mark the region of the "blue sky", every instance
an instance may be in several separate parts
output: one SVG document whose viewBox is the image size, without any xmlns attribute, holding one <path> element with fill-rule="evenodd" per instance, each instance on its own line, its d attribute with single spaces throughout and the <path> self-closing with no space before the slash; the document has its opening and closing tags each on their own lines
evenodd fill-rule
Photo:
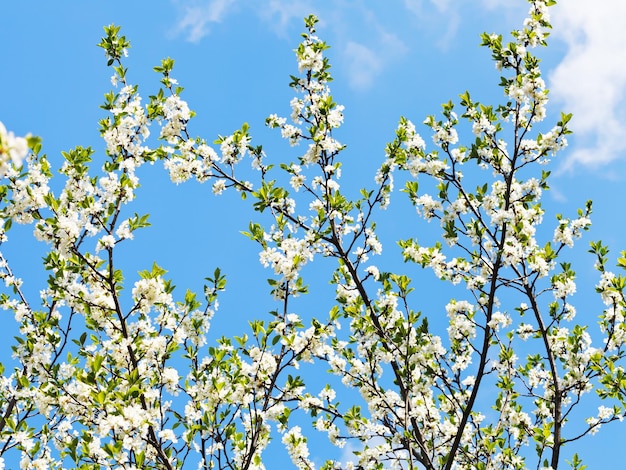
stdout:
<svg viewBox="0 0 626 470">
<path fill-rule="evenodd" d="M 133 44 L 127 62 L 130 83 L 139 84 L 144 99 L 158 88 L 158 77 L 151 69 L 168 55 L 177 61 L 172 75 L 186 88 L 183 96 L 198 115 L 191 130 L 209 140 L 229 133 L 248 121 L 253 137 L 277 158 L 291 150 L 262 125 L 269 114 L 288 115 L 292 91 L 288 88 L 289 76 L 297 70 L 292 50 L 298 44 L 303 17 L 312 11 L 320 17 L 319 33 L 331 46 L 333 98 L 347 108 L 339 139 L 348 145 L 344 176 L 370 182 L 401 114 L 417 123 L 466 89 L 480 101 L 497 103 L 502 93 L 487 50 L 478 47 L 481 31 L 507 33 L 521 23 L 528 6 L 523 0 L 391 0 L 387 2 L 328 0 L 188 0 L 81 2 L 5 1 L 0 39 L 2 58 L 0 121 L 19 136 L 30 132 L 43 138 L 44 149 L 54 164 L 60 162 L 60 152 L 78 145 L 94 147 L 102 156 L 104 145 L 98 134 L 98 120 L 106 115 L 99 107 L 111 86 L 103 52 L 97 46 L 106 24 L 117 23 Z M 623 59 L 625 2 L 606 0 L 592 7 L 584 0 L 565 0 L 551 11 L 555 29 L 548 49 L 540 52 L 544 74 L 553 98 L 549 107 L 553 119 L 560 111 L 573 112 L 571 145 L 552 165 L 552 190 L 545 195 L 544 204 L 549 214 L 574 215 L 587 199 L 594 199 L 593 228 L 575 255 L 584 253 L 588 240 L 603 239 L 615 254 L 626 245 L 626 229 L 621 201 L 626 197 L 626 107 L 626 63 Z M 231 335 L 243 332 L 245 318 L 262 315 L 268 308 L 254 293 L 264 292 L 265 273 L 257 261 L 258 248 L 238 234 L 254 215 L 228 194 L 215 201 L 209 188 L 192 183 L 176 187 L 170 184 L 164 171 L 147 170 L 133 211 L 151 212 L 154 227 L 128 247 L 129 262 L 136 270 L 148 268 L 154 258 L 169 271 L 177 286 L 199 290 L 203 278 L 218 265 L 229 275 L 229 289 L 214 323 L 217 330 Z M 41 248 L 26 242 L 29 232 L 17 227 L 7 255 L 35 294 L 45 279 L 34 269 L 41 255 Z M 615 426 L 589 441 L 590 468 L 601 468 L 601 459 L 612 451 L 609 439 L 623 437 L 626 433 Z M 579 288 L 591 290 L 596 280 L 589 258 L 579 257 Z M 407 228 L 392 215 L 385 218 L 391 232 Z M 1 346 L 0 361 L 8 355 L 8 345 Z M 593 322 L 599 309 L 588 315 Z"/>
</svg>

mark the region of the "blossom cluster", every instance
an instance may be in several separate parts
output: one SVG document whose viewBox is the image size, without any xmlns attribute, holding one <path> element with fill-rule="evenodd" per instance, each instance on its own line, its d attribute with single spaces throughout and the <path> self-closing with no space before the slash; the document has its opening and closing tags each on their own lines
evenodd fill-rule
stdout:
<svg viewBox="0 0 626 470">
<path fill-rule="evenodd" d="M 7 131 L 5 125 L 0 121 L 0 177 L 5 177 L 10 171 L 10 164 L 15 168 L 20 168 L 28 153 L 28 146 L 27 139 L 24 137 L 15 136 L 13 132 Z"/>
<path fill-rule="evenodd" d="M 12 349 L 16 367 L 0 378 L 0 467 L 17 454 L 22 468 L 187 468 L 264 468 L 269 444 L 281 445 L 295 468 L 314 469 L 317 459 L 309 433 L 324 432 L 332 445 L 354 453 L 346 463 L 327 458 L 322 468 L 522 469 L 559 467 L 565 445 L 624 417 L 625 402 L 626 278 L 607 269 L 608 249 L 598 241 L 591 244 L 600 278 L 595 288 L 604 305 L 599 324 L 604 341 L 599 347 L 592 326 L 579 323 L 573 300 L 583 291 L 565 254 L 591 225 L 591 203 L 573 217 L 559 216 L 549 230 L 541 230 L 546 214 L 541 202 L 550 173 L 539 169 L 567 146 L 569 114 L 544 133 L 533 127 L 547 118 L 548 94 L 532 49 L 546 43 L 551 0 L 530 0 L 529 16 L 507 45 L 498 34 L 486 34 L 482 37 L 503 77 L 504 104 L 493 107 L 461 94 L 459 105 L 444 103 L 441 117 L 429 116 L 422 121 L 432 138 L 424 140 L 413 121 L 402 117 L 370 186 L 354 197 L 341 184 L 344 146 L 337 138 L 344 120 L 344 108 L 333 99 L 327 44 L 316 35 L 316 17 L 305 18 L 306 32 L 295 51 L 299 76 L 293 76 L 289 118 L 271 114 L 265 122 L 293 147 L 294 157 L 276 163 L 252 139 L 247 125 L 208 144 L 205 138 L 191 136 L 194 115 L 172 75 L 173 60 L 165 59 L 156 68 L 162 87 L 144 103 L 136 86 L 129 85 L 123 61 L 131 44 L 111 25 L 101 43 L 119 91 L 105 94 L 106 117 L 100 122 L 106 157 L 96 164 L 93 149 L 79 147 L 63 153 L 62 184 L 51 184 L 52 173 L 36 139 L 16 137 L 0 124 L 2 245 L 12 222 L 32 225 L 35 238 L 46 245 L 47 286 L 33 302 L 5 255 L 0 252 L 1 308 L 12 313 L 21 333 Z M 134 243 L 135 231 L 149 227 L 149 215 L 129 212 L 140 188 L 140 167 L 161 160 L 173 183 L 212 181 L 213 194 L 237 190 L 259 215 L 244 233 L 260 247 L 259 262 L 271 271 L 268 288 L 276 305 L 265 318 L 252 320 L 239 337 L 211 339 L 208 334 L 226 279 L 218 268 L 206 279 L 202 301 L 190 290 L 181 295 L 158 264 L 135 275 L 121 269 L 122 247 Z M 397 178 L 416 211 L 416 230 L 438 224 L 442 241 L 428 245 L 421 233 L 398 243 L 409 274 L 416 263 L 448 286 L 440 291 L 411 278 L 392 263 L 373 263 L 383 252 L 383 234 L 376 229 L 377 210 L 389 208 Z M 333 267 L 328 290 L 305 284 L 311 263 Z M 565 426 L 595 389 L 603 404 L 575 426 Z M 241 178 L 240 163 L 250 160 L 256 185 Z M 312 314 L 297 312 L 311 298 Z M 318 370 L 331 374 L 320 384 Z M 626 252 L 617 263 L 626 270 Z M 576 454 L 571 466 L 583 468 Z"/>
</svg>

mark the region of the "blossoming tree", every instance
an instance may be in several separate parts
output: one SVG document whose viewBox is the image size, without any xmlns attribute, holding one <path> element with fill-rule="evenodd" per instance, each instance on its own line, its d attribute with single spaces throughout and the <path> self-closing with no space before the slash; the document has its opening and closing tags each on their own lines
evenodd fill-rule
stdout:
<svg viewBox="0 0 626 470">
<path fill-rule="evenodd" d="M 476 102 L 467 92 L 423 122 L 433 135 L 430 148 L 410 120 L 402 117 L 372 183 L 353 199 L 340 187 L 343 144 L 336 137 L 344 116 L 330 93 L 330 65 L 324 53 L 328 46 L 315 35 L 316 17 L 307 17 L 302 41 L 296 50 L 298 75 L 292 77 L 291 118 L 272 115 L 265 122 L 297 149 L 295 160 L 280 159 L 277 167 L 252 140 L 247 125 L 212 144 L 189 133 L 193 116 L 172 73 L 173 61 L 166 58 L 157 68 L 162 86 L 144 105 L 122 62 L 129 44 L 118 27 L 108 26 L 102 42 L 117 91 L 105 95 L 106 117 L 100 123 L 107 154 L 102 166 L 92 162 L 92 149 L 79 147 L 63 154 L 60 191 L 51 190 L 52 164 L 42 153 L 39 139 L 16 137 L 0 125 L 2 245 L 7 244 L 12 223 L 32 225 L 34 237 L 48 246 L 44 262 L 49 284 L 38 299 L 29 298 L 5 257 L 0 254 L 0 267 L 5 286 L 0 301 L 21 327 L 12 350 L 19 367 L 3 371 L 0 393 L 0 462 L 18 462 L 23 469 L 62 468 L 265 468 L 276 449 L 268 449 L 271 440 L 282 444 L 297 469 L 313 469 L 324 459 L 310 456 L 308 442 L 322 430 L 331 446 L 355 449 L 349 461 L 323 460 L 323 469 L 359 468 L 471 469 L 586 468 L 577 454 L 566 462 L 562 450 L 607 423 L 623 419 L 626 391 L 624 368 L 624 277 L 607 270 L 608 249 L 599 242 L 590 243 L 600 277 L 596 289 L 606 307 L 598 318 L 603 338 L 592 338 L 569 300 L 576 289 L 574 272 L 563 252 L 590 226 L 591 202 L 573 218 L 559 216 L 543 230 L 542 192 L 548 189 L 549 172 L 541 167 L 566 146 L 568 114 L 552 127 L 544 123 L 548 95 L 533 48 L 546 45 L 551 0 L 530 0 L 529 16 L 507 44 L 499 34 L 481 36 L 502 76 L 504 99 L 497 107 Z M 202 299 L 190 291 L 180 296 L 158 264 L 140 272 L 140 279 L 129 288 L 119 267 L 119 245 L 132 243 L 134 232 L 149 226 L 148 215 L 128 214 L 139 185 L 137 168 L 161 160 L 174 183 L 212 181 L 214 194 L 235 190 L 260 213 L 245 234 L 259 246 L 261 263 L 272 270 L 269 288 L 278 308 L 253 322 L 246 336 L 207 341 L 208 329 L 226 280 L 218 268 L 207 280 Z M 442 242 L 427 247 L 414 238 L 398 241 L 405 261 L 426 268 L 457 289 L 446 304 L 447 333 L 435 334 L 443 315 L 419 313 L 420 297 L 406 274 L 386 271 L 372 262 L 383 251 L 375 223 L 378 211 L 390 206 L 396 177 L 421 218 L 439 221 Z M 308 293 L 302 269 L 322 257 L 336 261 L 328 277 L 335 286 L 332 309 L 321 316 L 293 312 L 294 298 Z M 328 371 L 328 384 L 319 389 L 306 373 L 308 363 Z M 249 157 L 259 177 L 253 183 L 240 178 L 240 163 Z M 592 416 L 580 416 L 590 403 L 598 409 Z M 159 141 L 149 140 L 156 127 Z"/>
</svg>

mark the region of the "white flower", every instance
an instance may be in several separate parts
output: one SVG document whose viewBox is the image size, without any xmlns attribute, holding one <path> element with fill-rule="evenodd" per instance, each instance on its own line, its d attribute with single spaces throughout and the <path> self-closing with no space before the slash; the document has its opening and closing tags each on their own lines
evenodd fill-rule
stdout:
<svg viewBox="0 0 626 470">
<path fill-rule="evenodd" d="M 12 132 L 8 132 L 2 122 L 0 122 L 0 177 L 4 177 L 8 170 L 9 163 L 12 163 L 16 167 L 20 167 L 23 161 L 26 157 L 28 153 L 28 146 L 26 138 L 22 137 L 16 137 Z"/>
<path fill-rule="evenodd" d="M 140 311 L 146 313 L 150 310 L 151 306 L 157 304 L 170 304 L 172 301 L 171 295 L 165 292 L 165 285 L 163 279 L 159 277 L 159 278 L 142 279 L 136 282 L 132 292 L 133 297 L 140 305 Z"/>
<path fill-rule="evenodd" d="M 513 322 L 510 316 L 504 313 L 498 311 L 493 314 L 491 319 L 488 323 L 489 327 L 497 331 L 502 327 L 507 327 Z"/>
<path fill-rule="evenodd" d="M 177 443 L 178 442 L 175 434 L 171 429 L 165 429 L 158 432 L 158 436 L 160 439 L 167 440 L 171 441 L 173 443 Z"/>
<path fill-rule="evenodd" d="M 301 429 L 299 426 L 295 426 L 285 433 L 282 439 L 282 442 L 287 449 L 294 465 L 299 469 L 308 469 L 313 468 L 313 464 L 308 460 L 309 452 L 306 438 L 301 433 Z"/>
<path fill-rule="evenodd" d="M 469 387 L 473 386 L 475 382 L 475 376 L 472 375 L 467 377 L 461 382 L 463 386 Z"/>
<path fill-rule="evenodd" d="M 518 335 L 522 340 L 526 340 L 532 335 L 534 331 L 534 327 L 529 324 L 523 323 L 518 326 L 517 331 L 516 331 Z"/>
<path fill-rule="evenodd" d="M 607 419 L 612 417 L 614 413 L 613 409 L 603 406 L 599 406 L 598 411 L 598 418 L 601 419 Z"/>
<path fill-rule="evenodd" d="M 133 239 L 133 234 L 131 230 L 130 229 L 130 225 L 128 220 L 124 220 L 126 221 L 123 221 L 115 232 L 117 236 L 120 240 L 125 239 Z"/>
<path fill-rule="evenodd" d="M 326 387 L 320 391 L 319 395 L 320 399 L 325 400 L 330 402 L 334 400 L 336 396 L 336 392 L 332 388 Z"/>
<path fill-rule="evenodd" d="M 344 117 L 343 115 L 344 105 L 339 105 L 334 108 L 328 113 L 327 118 L 328 123 L 331 128 L 338 128 L 343 122 Z"/>
<path fill-rule="evenodd" d="M 213 185 L 212 190 L 215 195 L 219 195 L 223 193 L 226 188 L 226 184 L 224 180 L 222 179 L 218 179 Z"/>
<path fill-rule="evenodd" d="M 177 370 L 172 367 L 166 367 L 162 373 L 162 377 L 163 383 L 168 391 L 174 395 L 178 394 L 177 386 L 180 379 L 179 375 Z"/>
<path fill-rule="evenodd" d="M 433 137 L 433 142 L 439 146 L 447 144 L 454 144 L 458 142 L 458 134 L 456 130 L 452 127 L 438 127 Z"/>
<path fill-rule="evenodd" d="M 442 210 L 442 203 L 434 199 L 430 195 L 426 194 L 419 197 L 415 200 L 415 205 L 418 212 L 420 214 L 426 219 L 428 220 L 434 217 L 435 213 Z"/>
<path fill-rule="evenodd" d="M 319 50 L 316 51 L 311 45 L 308 45 L 303 48 L 302 52 L 298 54 L 298 60 L 299 58 L 298 67 L 300 73 L 306 70 L 310 70 L 314 72 L 319 72 L 323 65 L 323 57 L 321 51 Z"/>
<path fill-rule="evenodd" d="M 375 266 L 371 265 L 373 266 L 369 266 L 366 268 L 366 272 L 371 275 L 374 279 L 374 280 L 378 280 L 380 278 L 380 274 L 379 269 Z"/>
<path fill-rule="evenodd" d="M 576 292 L 576 285 L 574 281 L 570 278 L 562 279 L 553 281 L 553 294 L 556 299 L 561 299 L 573 294 Z"/>
<path fill-rule="evenodd" d="M 104 235 L 98 242 L 96 248 L 96 252 L 100 251 L 100 250 L 109 248 L 113 248 L 115 244 L 115 237 L 112 235 Z"/>
</svg>

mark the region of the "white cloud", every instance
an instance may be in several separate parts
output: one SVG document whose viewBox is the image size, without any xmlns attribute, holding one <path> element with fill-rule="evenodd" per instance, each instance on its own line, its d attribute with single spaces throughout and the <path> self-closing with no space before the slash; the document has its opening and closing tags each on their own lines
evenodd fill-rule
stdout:
<svg viewBox="0 0 626 470">
<path fill-rule="evenodd" d="M 411 11 L 418 16 L 422 16 L 426 13 L 427 9 L 424 8 L 424 0 L 404 0 L 405 7 Z M 429 0 L 428 2 L 437 9 L 439 13 L 449 12 L 451 4 L 455 4 L 449 0 Z"/>
<path fill-rule="evenodd" d="M 345 64 L 348 70 L 350 83 L 352 87 L 358 90 L 365 90 L 371 87 L 374 81 L 375 76 L 379 73 L 382 67 L 382 58 L 371 49 L 362 44 L 351 41 L 346 45 L 344 52 L 346 59 Z"/>
<path fill-rule="evenodd" d="M 405 7 L 416 16 L 420 17 L 424 15 L 423 1 L 421 0 L 404 0 Z"/>
<path fill-rule="evenodd" d="M 448 49 L 452 43 L 460 24 L 460 12 L 463 2 L 447 0 L 429 0 L 426 2 L 423 0 L 404 0 L 405 8 L 411 12 L 423 24 L 433 28 L 435 22 L 438 36 L 437 45 L 443 49 Z"/>
<path fill-rule="evenodd" d="M 377 77 L 396 60 L 407 53 L 408 48 L 398 36 L 382 24 L 377 14 L 364 3 L 338 0 L 331 4 L 326 4 L 309 0 L 265 0 L 257 4 L 259 15 L 270 24 L 276 34 L 283 36 L 291 25 L 297 24 L 300 29 L 302 25 L 302 18 L 311 13 L 318 15 L 320 22 L 318 30 L 325 30 L 323 35 L 340 55 L 340 60 L 334 63 L 335 73 L 343 73 L 351 87 L 358 91 L 365 91 L 374 86 Z M 332 35 L 327 34 L 326 31 L 331 31 Z"/>
<path fill-rule="evenodd" d="M 232 8 L 235 4 L 235 0 L 210 0 L 201 3 L 183 4 L 182 9 L 183 13 L 182 17 L 178 22 L 175 28 L 176 32 L 185 34 L 187 38 L 190 42 L 198 42 L 209 33 L 209 24 L 221 22 L 226 15 Z"/>
<path fill-rule="evenodd" d="M 578 145 L 569 152 L 566 168 L 570 168 L 577 164 L 599 166 L 621 158 L 626 158 L 626 113 L 624 109 L 626 94 L 626 62 L 623 58 L 623 48 L 626 41 L 626 29 L 621 21 L 616 19 L 626 17 L 626 2 L 595 2 L 592 6 L 587 0 L 568 0 L 558 4 L 552 11 L 553 36 L 567 45 L 567 52 L 564 58 L 549 75 L 549 85 L 552 97 L 566 111 L 574 114 L 571 124 Z"/>
<path fill-rule="evenodd" d="M 341 464 L 346 464 L 351 463 L 356 466 L 358 463 L 358 457 L 353 453 L 356 451 L 361 451 L 363 448 L 362 444 L 361 446 L 355 445 L 354 441 L 348 441 L 342 449 L 340 460 Z"/>
<path fill-rule="evenodd" d="M 623 49 L 626 42 L 626 27 L 618 18 L 626 18 L 626 1 L 608 1 L 591 3 L 587 0 L 563 0 L 550 9 L 553 27 L 551 42 L 553 48 L 556 41 L 561 41 L 566 47 L 565 56 L 554 66 L 548 75 L 553 109 L 561 109 L 574 115 L 571 126 L 575 134 L 571 140 L 573 144 L 565 155 L 567 159 L 564 168 L 571 168 L 575 165 L 599 166 L 620 159 L 626 159 L 626 62 L 623 58 Z M 438 44 L 444 48 L 455 38 L 458 23 L 477 3 L 466 0 L 453 1 L 447 0 L 404 0 L 404 7 L 426 25 L 433 23 L 440 29 Z M 515 17 L 514 28 L 519 26 L 519 14 L 529 6 L 507 0 L 480 0 L 478 5 L 494 15 L 503 15 L 503 22 L 508 23 Z"/>
<path fill-rule="evenodd" d="M 509 1 L 511 0 L 482 0 L 482 4 L 487 8 L 491 10 L 498 8 L 499 9 L 516 6 L 514 2 Z"/>
<path fill-rule="evenodd" d="M 288 28 L 291 24 L 296 23 L 301 27 L 303 18 L 316 11 L 315 6 L 305 1 L 299 0 L 293 0 L 286 2 L 283 0 L 270 0 L 265 4 L 259 1 L 259 13 L 262 18 L 268 21 L 276 34 L 280 36 L 285 36 Z M 277 17 L 278 21 L 274 21 Z"/>
<path fill-rule="evenodd" d="M 408 52 L 408 47 L 397 35 L 387 30 L 380 22 L 377 17 L 371 10 L 363 9 L 358 13 L 361 17 L 356 21 L 356 25 L 360 26 L 360 31 L 353 26 L 350 31 L 339 31 L 347 23 L 340 18 L 334 18 L 333 26 L 338 36 L 359 34 L 363 38 L 363 31 L 367 31 L 367 35 L 360 41 L 348 40 L 342 50 L 342 59 L 340 66 L 345 67 L 350 85 L 357 91 L 364 91 L 370 89 L 375 83 L 377 76 Z M 357 16 L 357 12 L 350 10 L 351 17 Z"/>
<path fill-rule="evenodd" d="M 331 30 L 335 37 L 331 41 L 342 57 L 336 69 L 345 71 L 348 81 L 355 90 L 364 91 L 373 86 L 377 76 L 387 67 L 408 51 L 404 42 L 382 25 L 374 12 L 364 4 L 339 0 L 329 5 L 310 0 L 258 0 L 245 9 L 246 14 L 251 13 L 259 18 L 278 36 L 293 38 L 290 30 L 294 25 L 302 29 L 302 19 L 312 13 L 317 14 L 320 18 L 320 29 Z M 181 12 L 181 19 L 176 23 L 175 34 L 184 34 L 189 41 L 198 42 L 209 33 L 211 24 L 220 22 L 240 6 L 238 0 L 172 0 Z"/>
</svg>

